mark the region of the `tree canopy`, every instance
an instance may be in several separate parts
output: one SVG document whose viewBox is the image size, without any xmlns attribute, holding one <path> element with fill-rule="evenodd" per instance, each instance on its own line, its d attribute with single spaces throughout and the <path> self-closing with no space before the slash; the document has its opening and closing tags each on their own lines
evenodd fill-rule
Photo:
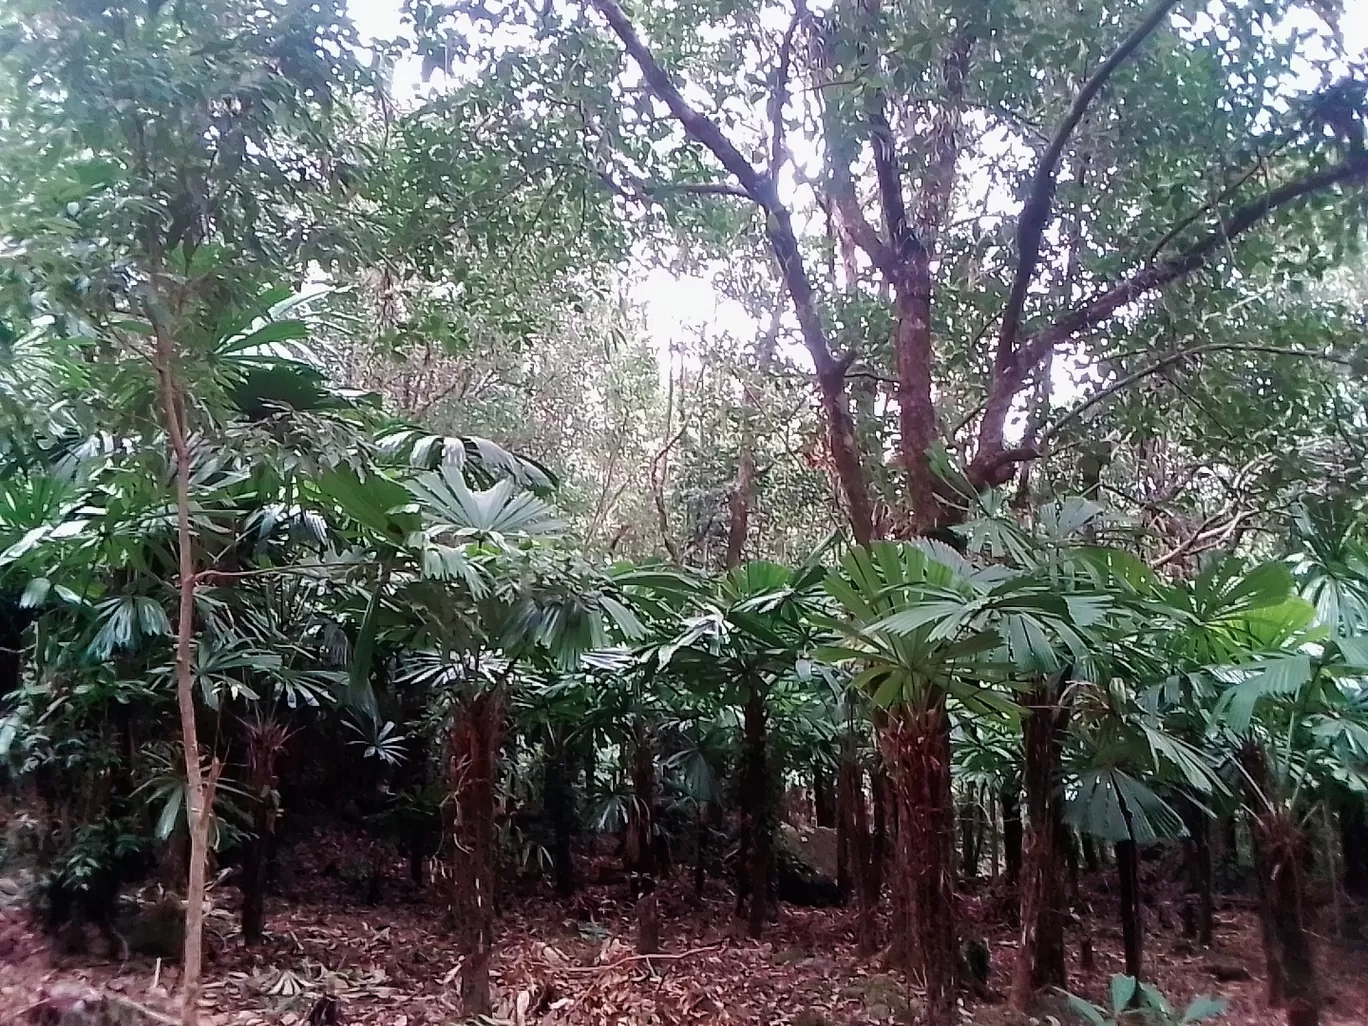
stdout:
<svg viewBox="0 0 1368 1026">
<path fill-rule="evenodd" d="M 1243 833 L 1227 855 L 1254 880 L 1269 1001 L 1306 1026 L 1324 1003 L 1304 876 L 1315 847 L 1336 909 L 1368 894 L 1368 553 L 1365 235 L 1368 210 L 1368 51 L 1354 11 L 1311 0 L 1076 0 L 664 3 L 407 3 L 395 40 L 362 39 L 340 3 L 13 1 L 0 18 L 0 754 L 31 829 L 13 845 L 50 932 L 85 916 L 113 934 L 119 899 L 159 866 L 185 900 L 181 1019 L 195 1024 L 213 865 L 231 867 L 245 944 L 266 941 L 285 812 L 318 808 L 406 859 L 417 887 L 440 857 L 463 1015 L 499 1009 L 499 922 L 512 877 L 541 863 L 570 902 L 599 840 L 615 834 L 641 959 L 658 956 L 672 848 L 692 851 L 696 901 L 725 861 L 748 936 L 766 935 L 782 902 L 850 903 L 854 947 L 912 980 L 925 1023 L 954 1023 L 962 989 L 987 996 L 961 908 L 988 857 L 1018 933 L 1008 1000 L 1022 1014 L 1071 982 L 1067 949 L 1086 915 L 1077 866 L 1112 848 L 1124 970 L 1102 1005 L 1072 1000 L 1084 1020 L 1198 1021 L 1218 1005 L 1198 1000 L 1179 1016 L 1149 981 L 1141 858 L 1180 848 L 1194 896 L 1193 939 L 1213 943 L 1213 835 Z M 827 882 L 789 848 L 799 797 L 833 836 L 840 871 Z M 720 303 L 681 329 L 652 320 L 651 292 L 701 280 Z"/>
</svg>

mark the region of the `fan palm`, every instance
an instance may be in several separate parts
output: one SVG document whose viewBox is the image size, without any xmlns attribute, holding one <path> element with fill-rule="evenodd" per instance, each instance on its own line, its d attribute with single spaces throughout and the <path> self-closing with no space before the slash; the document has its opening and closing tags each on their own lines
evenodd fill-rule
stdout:
<svg viewBox="0 0 1368 1026">
<path fill-rule="evenodd" d="M 1089 648 L 1077 628 L 1070 604 L 1048 581 L 995 566 L 977 568 L 944 543 L 925 541 L 880 544 L 846 553 L 840 572 L 828 576 L 825 586 L 841 611 L 831 622 L 844 641 L 823 651 L 824 658 L 856 666 L 852 685 L 869 695 L 880 717 L 881 747 L 895 786 L 899 821 L 898 879 L 906 889 L 895 922 L 894 951 L 906 965 L 925 980 L 933 1006 L 945 1011 L 953 1001 L 957 941 L 952 901 L 951 841 L 953 829 L 949 742 L 952 712 L 1016 716 L 1016 704 L 991 684 L 1060 671 L 1066 662 L 1086 660 Z"/>
</svg>

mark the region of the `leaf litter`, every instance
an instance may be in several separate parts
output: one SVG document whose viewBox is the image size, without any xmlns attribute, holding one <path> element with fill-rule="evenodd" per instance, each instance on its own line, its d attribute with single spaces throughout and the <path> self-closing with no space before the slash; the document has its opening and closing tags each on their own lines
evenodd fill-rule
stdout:
<svg viewBox="0 0 1368 1026">
<path fill-rule="evenodd" d="M 761 941 L 749 939 L 733 915 L 735 899 L 722 882 L 712 880 L 700 901 L 683 875 L 663 881 L 658 891 L 664 951 L 648 957 L 634 952 L 633 905 L 622 882 L 590 882 L 564 904 L 523 880 L 503 896 L 491 976 L 497 999 L 492 1022 L 514 1026 L 682 1026 L 705 1023 L 793 1026 L 861 1026 L 914 1020 L 918 1008 L 917 989 L 875 960 L 855 954 L 853 911 L 784 907 Z M 207 1026 L 295 1026 L 340 1023 L 380 1026 L 421 1026 L 459 1022 L 459 955 L 449 930 L 441 878 L 420 889 L 407 881 L 397 857 L 380 904 L 367 907 L 347 883 L 299 855 L 294 882 L 268 903 L 268 941 L 259 948 L 244 947 L 235 920 L 236 891 L 224 885 L 212 894 L 201 1018 Z M 1236 896 L 1218 898 L 1217 947 L 1206 952 L 1183 940 L 1176 925 L 1182 889 L 1151 868 L 1145 942 L 1149 976 L 1176 1005 L 1202 993 L 1229 997 L 1232 1010 L 1220 1021 L 1235 1026 L 1267 1026 L 1283 1018 L 1263 1005 L 1262 956 L 1253 902 Z M 108 962 L 57 954 L 14 907 L 0 913 L 0 1023 L 27 1007 L 55 980 L 79 981 L 174 1015 L 178 967 L 149 959 Z M 994 962 L 985 1000 L 966 1001 L 960 1013 L 965 1024 L 1018 1026 L 1050 1020 L 1015 1017 L 1004 1004 L 1017 937 L 1003 913 L 1010 895 L 983 883 L 977 894 L 961 896 L 966 933 L 988 940 Z M 1328 1026 L 1361 1026 L 1368 1004 L 1368 948 L 1322 934 L 1315 937 L 1328 1002 L 1321 1021 Z M 1103 874 L 1084 885 L 1090 911 L 1084 920 L 1096 956 L 1092 972 L 1079 970 L 1077 933 L 1069 935 L 1071 989 L 1098 1000 L 1123 964 L 1116 905 Z M 615 876 L 606 858 L 601 867 L 585 864 L 589 878 Z"/>
</svg>

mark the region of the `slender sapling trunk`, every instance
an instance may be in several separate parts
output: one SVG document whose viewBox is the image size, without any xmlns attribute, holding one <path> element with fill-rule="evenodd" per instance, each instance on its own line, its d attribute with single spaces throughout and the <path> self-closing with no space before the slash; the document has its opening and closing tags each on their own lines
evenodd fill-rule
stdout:
<svg viewBox="0 0 1368 1026">
<path fill-rule="evenodd" d="M 863 957 L 869 957 L 877 951 L 877 920 L 878 890 L 871 866 L 870 838 L 862 772 L 857 759 L 853 738 L 847 735 L 842 750 L 838 776 L 839 803 L 842 809 L 846 856 L 849 874 L 856 900 L 856 927 L 858 952 Z"/>
<path fill-rule="evenodd" d="M 197 1026 L 202 959 L 203 919 L 213 795 L 221 766 L 215 757 L 207 777 L 202 768 L 194 701 L 193 661 L 196 576 L 189 498 L 190 457 L 182 393 L 177 376 L 175 344 L 168 327 L 155 317 L 157 371 L 160 379 L 164 421 L 174 458 L 179 568 L 177 630 L 175 648 L 175 677 L 187 779 L 187 816 L 191 846 L 188 872 L 182 978 L 182 1026 Z"/>
</svg>

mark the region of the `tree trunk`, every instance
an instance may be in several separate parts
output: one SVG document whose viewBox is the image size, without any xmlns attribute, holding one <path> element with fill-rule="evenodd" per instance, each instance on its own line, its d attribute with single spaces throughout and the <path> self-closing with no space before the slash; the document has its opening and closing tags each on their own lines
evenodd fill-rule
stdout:
<svg viewBox="0 0 1368 1026">
<path fill-rule="evenodd" d="M 818 827 L 831 828 L 837 826 L 837 813 L 829 774 L 824 766 L 814 770 L 813 789 L 815 823 Z"/>
<path fill-rule="evenodd" d="M 493 938 L 495 869 L 493 861 L 496 763 L 503 718 L 503 696 L 500 688 L 459 698 L 451 729 L 449 780 L 454 799 L 454 899 L 452 909 L 461 956 L 460 991 L 462 1014 L 467 1017 L 488 1015 L 492 1009 L 489 974 Z"/>
<path fill-rule="evenodd" d="M 660 949 L 660 933 L 658 903 L 654 890 L 654 878 L 646 883 L 651 889 L 643 893 L 637 900 L 635 909 L 636 927 L 636 949 L 638 954 L 647 955 L 658 953 Z"/>
<path fill-rule="evenodd" d="M 976 879 L 978 871 L 979 854 L 977 846 L 976 833 L 978 827 L 977 818 L 977 806 L 972 797 L 962 803 L 959 810 L 961 874 L 963 880 L 967 885 Z"/>
<path fill-rule="evenodd" d="M 878 891 L 871 863 L 870 839 L 863 783 L 863 773 L 857 761 L 853 737 L 847 736 L 842 750 L 838 776 L 839 803 L 845 816 L 843 822 L 849 871 L 856 899 L 856 920 L 858 952 L 864 958 L 877 952 L 877 918 Z"/>
<path fill-rule="evenodd" d="M 264 939 L 264 906 L 269 860 L 268 848 L 273 830 L 275 812 L 273 798 L 261 796 L 254 801 L 253 816 L 253 831 L 255 835 L 247 849 L 243 871 L 241 925 L 244 941 L 249 946 L 259 945 Z"/>
<path fill-rule="evenodd" d="M 1304 915 L 1302 867 L 1309 844 L 1291 810 L 1268 803 L 1274 788 L 1263 751 L 1251 743 L 1242 748 L 1239 758 L 1249 782 L 1249 803 L 1263 811 L 1251 814 L 1251 839 L 1259 890 L 1260 912 L 1268 980 L 1268 1003 L 1274 1007 L 1285 1004 L 1288 1026 L 1318 1026 L 1320 1001 L 1318 982 Z"/>
<path fill-rule="evenodd" d="M 1235 816 L 1231 815 L 1222 817 L 1220 821 L 1220 834 L 1222 845 L 1222 854 L 1232 867 L 1237 867 L 1240 863 L 1237 822 Z"/>
<path fill-rule="evenodd" d="M 553 845 L 552 856 L 557 896 L 563 899 L 572 898 L 576 886 L 572 848 L 574 821 L 573 798 L 569 776 L 568 754 L 563 740 L 555 736 L 553 731 L 548 731 L 544 769 L 544 798 L 553 832 Z"/>
<path fill-rule="evenodd" d="M 1138 853 L 1136 843 L 1132 840 L 1117 842 L 1115 847 L 1120 887 L 1120 910 L 1122 925 L 1125 973 L 1137 979 L 1142 978 L 1143 968 L 1142 954 L 1143 946 L 1143 935 L 1139 892 Z"/>
<path fill-rule="evenodd" d="M 22 677 L 24 633 L 36 617 L 36 611 L 20 606 L 22 591 L 8 590 L 0 593 L 0 705 L 21 686 Z"/>
<path fill-rule="evenodd" d="M 842 771 L 838 769 L 836 784 L 836 876 L 837 888 L 843 904 L 848 902 L 853 891 L 851 872 L 850 842 L 848 825 L 851 815 L 846 803 L 842 781 Z"/>
<path fill-rule="evenodd" d="M 1096 874 L 1100 869 L 1098 853 L 1095 842 L 1090 834 L 1085 833 L 1081 834 L 1081 846 L 1083 855 L 1084 865 L 1089 874 Z"/>
<path fill-rule="evenodd" d="M 755 462 L 755 421 L 759 399 L 752 380 L 744 380 L 742 390 L 741 419 L 736 470 L 732 489 L 728 498 L 729 521 L 724 564 L 727 569 L 735 568 L 742 562 L 749 533 L 750 514 L 754 498 L 757 470 Z M 769 328 L 756 344 L 756 371 L 762 374 L 768 372 L 772 364 L 785 306 L 781 298 L 777 298 L 773 308 Z"/>
<path fill-rule="evenodd" d="M 1205 948 L 1213 945 L 1214 937 L 1213 867 L 1209 837 L 1209 823 L 1205 815 L 1199 815 L 1193 835 L 1195 884 L 1198 899 L 1197 936 L 1198 943 Z"/>
<path fill-rule="evenodd" d="M 984 793 L 984 798 L 986 805 L 986 811 L 990 865 L 990 878 L 996 880 L 999 873 L 999 837 L 998 804 L 996 797 L 990 788 L 985 786 Z"/>
<path fill-rule="evenodd" d="M 179 602 L 174 663 L 183 750 L 187 774 L 187 816 L 191 845 L 188 873 L 182 976 L 182 1026 L 197 1026 L 202 957 L 203 917 L 213 799 L 221 765 L 215 756 L 207 778 L 202 771 L 195 712 L 193 670 L 196 575 L 190 512 L 189 484 L 191 471 L 183 395 L 176 373 L 176 346 L 168 328 L 154 315 L 156 342 L 156 368 L 160 381 L 163 414 L 175 466 L 179 576 Z"/>
<path fill-rule="evenodd" d="M 247 728 L 247 748 L 249 783 L 253 797 L 253 839 L 247 850 L 243 874 L 242 930 L 245 942 L 250 945 L 260 944 L 264 936 L 264 901 L 279 804 L 278 781 L 275 768 L 276 758 L 283 749 L 289 734 L 281 725 L 270 721 L 251 723 Z"/>
<path fill-rule="evenodd" d="M 1058 775 L 1067 713 L 1050 681 L 1040 680 L 1027 698 L 1028 708 L 1023 722 L 1024 777 L 1029 833 L 1021 885 L 1020 916 L 1022 931 L 1012 981 L 1011 1004 L 1018 1011 L 1026 1011 L 1041 988 L 1067 988 L 1065 932 L 1069 916 L 1062 874 L 1064 859 L 1061 795 Z"/>
<path fill-rule="evenodd" d="M 637 900 L 636 909 L 638 954 L 652 954 L 659 950 L 659 927 L 655 878 L 657 869 L 654 840 L 655 767 L 652 740 L 644 719 L 638 717 L 634 726 L 635 741 L 631 764 L 633 799 L 630 807 L 627 831 L 626 859 L 629 880 L 633 895 Z"/>
<path fill-rule="evenodd" d="M 1346 893 L 1359 898 L 1368 896 L 1368 819 L 1365 815 L 1364 802 L 1358 795 L 1351 795 L 1346 806 L 1340 812 L 1339 817 L 1344 866 L 1343 880 Z"/>
<path fill-rule="evenodd" d="M 1266 969 L 1266 1004 L 1274 1008 L 1283 1006 L 1285 991 L 1283 964 L 1280 956 L 1274 905 L 1275 899 L 1270 879 L 1265 871 L 1265 859 L 1260 852 L 1261 846 L 1257 828 L 1251 826 L 1251 833 L 1258 897 L 1258 904 L 1262 943 Z"/>
<path fill-rule="evenodd" d="M 769 907 L 769 873 L 773 824 L 770 797 L 771 789 L 767 766 L 766 711 L 764 690 L 753 682 L 744 706 L 744 725 L 746 756 L 746 791 L 750 804 L 746 813 L 749 819 L 749 908 L 747 920 L 749 936 L 757 939 L 762 935 Z"/>
<path fill-rule="evenodd" d="M 1210 841 L 1210 820 L 1206 812 L 1195 802 L 1181 794 L 1175 802 L 1189 835 L 1184 844 L 1185 863 L 1188 879 L 1187 890 L 1196 897 L 1196 903 L 1190 915 L 1192 919 L 1192 938 L 1205 947 L 1210 947 L 1213 940 L 1214 916 L 1212 855 Z"/>
<path fill-rule="evenodd" d="M 1013 886 L 1019 881 L 1023 862 L 1023 826 L 1021 816 L 1019 793 L 1019 785 L 1014 782 L 1003 786 L 999 796 L 1002 813 L 1002 826 L 1004 869 L 1007 882 Z"/>
<path fill-rule="evenodd" d="M 889 815 L 889 785 L 888 776 L 882 765 L 877 765 L 870 770 L 870 789 L 873 818 L 869 850 L 869 870 L 871 881 L 871 891 L 877 901 L 882 892 L 888 855 L 890 834 Z"/>
<path fill-rule="evenodd" d="M 1289 1026 L 1318 1026 L 1320 1001 L 1319 990 L 1310 940 L 1304 918 L 1304 901 L 1301 866 L 1307 842 L 1298 825 L 1291 817 L 1270 810 L 1254 820 L 1256 871 L 1261 878 L 1260 894 L 1266 894 L 1267 914 L 1272 943 L 1267 952 L 1270 957 L 1270 983 L 1275 978 L 1274 963 Z"/>
<path fill-rule="evenodd" d="M 1309 845 L 1293 810 L 1276 803 L 1274 786 L 1263 749 L 1251 742 L 1243 747 L 1238 756 L 1247 781 L 1247 800 L 1251 808 L 1250 831 L 1259 895 L 1268 984 L 1268 1003 L 1274 1007 L 1285 1004 L 1288 1026 L 1318 1026 L 1320 993 L 1305 917 L 1302 869 Z"/>
<path fill-rule="evenodd" d="M 588 807 L 593 807 L 597 794 L 597 782 L 596 778 L 597 760 L 597 751 L 592 729 L 586 731 L 583 751 L 584 799 Z"/>
<path fill-rule="evenodd" d="M 942 694 L 932 692 L 921 708 L 907 707 L 891 711 L 882 727 L 882 744 L 896 799 L 895 867 L 902 890 L 901 908 L 895 906 L 895 931 L 902 934 L 905 950 L 896 950 L 891 954 L 926 991 L 927 1023 L 949 1023 L 954 1019 L 958 966 L 958 943 L 953 893 L 954 812 L 950 775 L 949 723 Z"/>
<path fill-rule="evenodd" d="M 706 874 L 707 828 L 705 820 L 704 803 L 696 803 L 695 828 L 694 897 L 701 900 L 704 894 Z"/>
</svg>

